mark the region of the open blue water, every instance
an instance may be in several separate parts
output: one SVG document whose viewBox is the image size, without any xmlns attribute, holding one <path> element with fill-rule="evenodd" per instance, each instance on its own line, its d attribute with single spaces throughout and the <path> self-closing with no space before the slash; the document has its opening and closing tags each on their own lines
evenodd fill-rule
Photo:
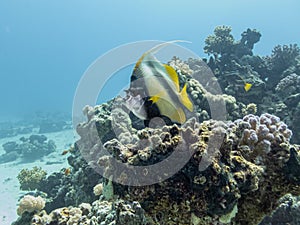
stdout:
<svg viewBox="0 0 300 225">
<path fill-rule="evenodd" d="M 298 27 L 300 3 L 296 0 L 253 0 L 249 1 L 231 0 L 222 0 L 200 1 L 194 0 L 178 1 L 174 0 L 130 1 L 111 1 L 91 0 L 87 1 L 71 0 L 57 1 L 35 0 L 27 0 L 21 1 L 11 0 L 9 1 L 0 1 L 0 100 L 1 104 L 0 117 L 18 117 L 38 111 L 56 111 L 71 112 L 73 98 L 78 82 L 86 69 L 95 59 L 111 49 L 119 45 L 142 40 L 166 40 L 182 39 L 192 41 L 187 47 L 201 56 L 206 56 L 203 52 L 204 41 L 207 36 L 213 33 L 214 28 L 218 25 L 227 25 L 232 27 L 232 32 L 236 39 L 240 39 L 240 34 L 248 28 L 257 29 L 263 34 L 260 41 L 255 47 L 255 54 L 269 55 L 273 47 L 278 44 L 284 44 L 299 43 L 300 31 Z M 99 98 L 99 102 L 105 101 L 116 95 L 129 79 L 130 69 L 124 73 L 124 77 L 113 80 Z"/>
</svg>

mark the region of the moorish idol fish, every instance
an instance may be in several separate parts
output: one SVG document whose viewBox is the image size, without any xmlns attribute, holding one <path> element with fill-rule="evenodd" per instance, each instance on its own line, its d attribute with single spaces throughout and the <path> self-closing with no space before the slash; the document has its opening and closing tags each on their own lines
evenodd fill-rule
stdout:
<svg viewBox="0 0 300 225">
<path fill-rule="evenodd" d="M 179 77 L 174 68 L 166 64 L 161 63 L 154 55 L 158 50 L 167 45 L 178 41 L 172 41 L 157 45 L 143 54 L 139 59 L 135 65 L 131 78 L 130 88 L 127 91 L 126 101 L 125 105 L 131 110 L 134 115 L 143 120 L 148 120 L 157 116 L 163 116 L 167 117 L 172 121 L 181 124 L 186 121 L 186 115 L 185 108 L 191 112 L 192 112 L 194 107 L 187 93 L 187 83 L 180 89 Z"/>
</svg>

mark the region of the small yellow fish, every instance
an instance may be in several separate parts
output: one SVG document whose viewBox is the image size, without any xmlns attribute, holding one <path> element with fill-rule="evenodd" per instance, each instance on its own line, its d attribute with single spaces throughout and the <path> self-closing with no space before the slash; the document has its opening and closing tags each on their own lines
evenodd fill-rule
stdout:
<svg viewBox="0 0 300 225">
<path fill-rule="evenodd" d="M 253 84 L 246 82 L 239 74 L 235 74 L 244 82 L 244 90 L 247 92 L 251 89 L 252 85 Z"/>
<path fill-rule="evenodd" d="M 60 154 L 63 155 L 67 155 L 65 154 L 70 153 L 74 152 L 75 149 L 74 146 L 70 146 L 70 148 L 65 150 Z"/>
<path fill-rule="evenodd" d="M 244 89 L 247 93 L 251 88 L 252 86 L 253 85 L 249 83 L 245 83 L 244 85 Z"/>
<path fill-rule="evenodd" d="M 64 172 L 64 173 L 66 176 L 70 175 L 71 171 L 71 169 L 70 168 L 66 168 Z"/>
<path fill-rule="evenodd" d="M 63 155 L 67 155 L 65 154 L 69 153 L 70 150 L 65 150 L 60 154 Z"/>
</svg>

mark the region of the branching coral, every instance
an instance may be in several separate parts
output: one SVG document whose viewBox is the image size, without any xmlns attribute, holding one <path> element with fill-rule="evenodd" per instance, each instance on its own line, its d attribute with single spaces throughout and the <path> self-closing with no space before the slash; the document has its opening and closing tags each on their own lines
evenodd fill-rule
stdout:
<svg viewBox="0 0 300 225">
<path fill-rule="evenodd" d="M 41 187 L 41 183 L 46 177 L 47 173 L 41 168 L 36 166 L 31 169 L 32 170 L 26 169 L 22 169 L 18 175 L 17 177 L 19 181 L 21 190 L 33 190 L 38 189 Z"/>
<path fill-rule="evenodd" d="M 206 38 L 205 42 L 206 46 L 204 48 L 204 52 L 209 54 L 213 54 L 216 60 L 221 55 L 225 54 L 230 54 L 231 51 L 234 43 L 234 39 L 231 33 L 231 29 L 232 30 L 230 26 L 217 26 L 214 31 L 214 35 L 210 35 Z"/>
<path fill-rule="evenodd" d="M 178 58 L 179 57 L 174 56 L 170 62 L 168 64 L 174 68 L 177 72 L 178 73 L 182 74 L 183 75 L 192 75 L 193 71 L 189 66 L 189 65 Z"/>
<path fill-rule="evenodd" d="M 269 59 L 269 63 L 271 63 L 271 71 L 276 74 L 280 75 L 283 71 L 296 64 L 296 59 L 300 54 L 300 50 L 297 44 L 291 44 L 289 45 L 282 45 L 284 46 L 279 45 L 275 46 Z"/>
</svg>

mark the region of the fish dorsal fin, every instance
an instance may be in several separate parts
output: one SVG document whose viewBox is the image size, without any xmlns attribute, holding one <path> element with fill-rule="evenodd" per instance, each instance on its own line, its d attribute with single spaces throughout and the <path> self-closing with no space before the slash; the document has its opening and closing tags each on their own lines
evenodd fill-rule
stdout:
<svg viewBox="0 0 300 225">
<path fill-rule="evenodd" d="M 191 42 L 183 40 L 174 40 L 172 41 L 164 42 L 157 45 L 152 48 L 143 54 L 154 54 L 164 47 L 166 47 L 168 45 L 175 43 L 182 42 L 191 43 Z"/>
<path fill-rule="evenodd" d="M 152 48 L 144 53 L 139 59 L 136 64 L 134 69 L 137 69 L 145 58 L 150 54 L 154 54 L 164 47 L 173 43 L 184 42 L 191 43 L 191 42 L 183 40 L 174 40 L 172 41 L 164 42 L 157 45 Z"/>
<path fill-rule="evenodd" d="M 183 105 L 190 111 L 192 112 L 193 110 L 193 104 L 189 98 L 189 97 L 187 93 L 187 84 L 185 84 L 180 93 L 180 100 Z"/>
<path fill-rule="evenodd" d="M 177 73 L 174 68 L 166 64 L 164 64 L 164 66 L 169 77 L 175 85 L 177 92 L 179 92 L 179 78 Z"/>
</svg>

